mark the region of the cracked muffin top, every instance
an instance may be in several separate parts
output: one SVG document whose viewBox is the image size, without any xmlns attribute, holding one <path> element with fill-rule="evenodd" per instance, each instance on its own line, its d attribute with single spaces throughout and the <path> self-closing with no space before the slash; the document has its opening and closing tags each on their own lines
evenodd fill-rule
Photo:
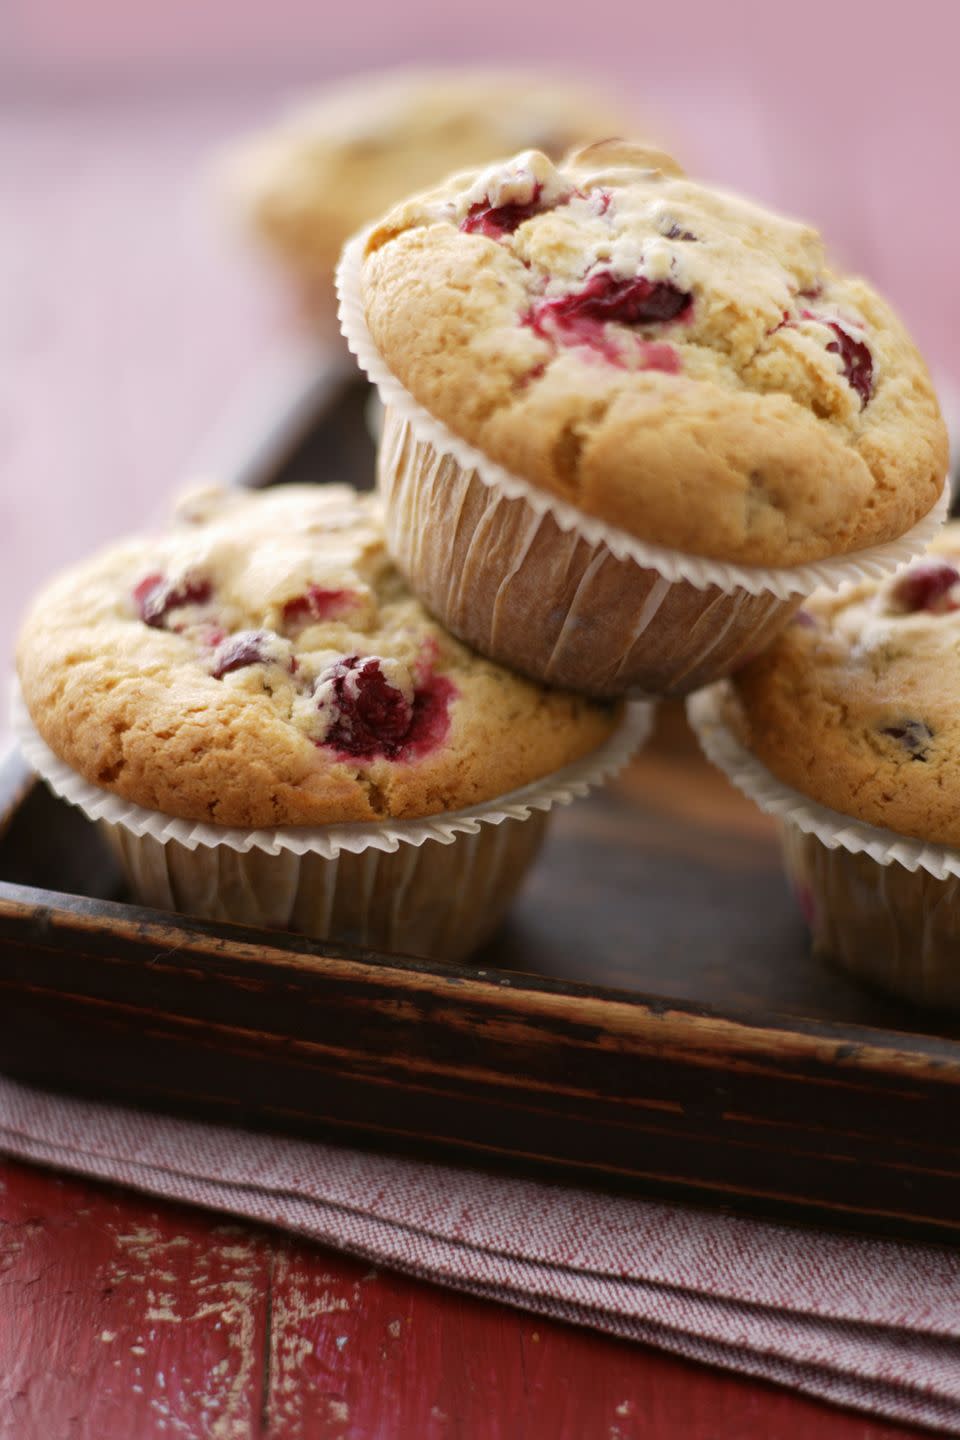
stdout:
<svg viewBox="0 0 960 1440">
<path fill-rule="evenodd" d="M 960 523 L 948 524 L 925 556 L 883 583 L 865 583 L 832 597 L 817 591 L 769 650 L 733 677 L 735 701 L 730 718 L 748 746 L 776 776 L 817 801 L 872 824 L 930 842 L 960 846 L 960 813 L 955 786 L 960 730 Z"/>
<path fill-rule="evenodd" d="M 240 146 L 229 167 L 228 187 L 259 238 L 303 279 L 328 285 L 343 242 L 356 230 L 411 193 L 438 182 L 452 172 L 509 156 L 524 147 L 535 147 L 558 159 L 571 145 L 602 135 L 621 133 L 626 122 L 622 109 L 574 82 L 546 74 L 484 68 L 461 70 L 412 70 L 362 76 L 332 90 L 282 119 L 270 130 Z"/>
<path fill-rule="evenodd" d="M 281 486 L 262 494 L 210 490 L 187 500 L 169 533 L 122 542 L 61 576 L 40 593 L 18 639 L 18 669 L 23 695 L 34 724 L 55 753 L 90 782 L 167 815 L 234 826 L 308 825 L 424 816 L 469 807 L 532 782 L 587 754 L 611 735 L 620 712 L 528 682 L 473 654 L 434 622 L 410 593 L 384 550 L 378 503 L 343 486 Z"/>
<path fill-rule="evenodd" d="M 909 530 L 937 502 L 947 468 L 947 436 L 926 367 L 893 310 L 864 282 L 830 270 L 817 232 L 725 192 L 690 181 L 668 156 L 615 140 L 580 149 L 558 168 L 537 151 L 458 178 L 393 210 L 366 237 L 359 280 L 369 332 L 388 366 L 419 403 L 458 435 L 525 480 L 646 541 L 721 560 L 767 566 L 802 564 L 892 539 Z"/>
</svg>

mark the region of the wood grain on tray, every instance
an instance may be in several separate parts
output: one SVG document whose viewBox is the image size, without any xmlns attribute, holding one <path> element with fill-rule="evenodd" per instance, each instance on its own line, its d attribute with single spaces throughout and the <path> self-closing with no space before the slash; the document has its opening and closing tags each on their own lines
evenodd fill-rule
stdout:
<svg viewBox="0 0 960 1440">
<path fill-rule="evenodd" d="M 341 1132 L 388 1144 L 553 1170 L 596 1182 L 704 1196 L 781 1213 L 824 1214 L 884 1229 L 956 1234 L 960 1144 L 952 1137 L 960 1092 L 960 1045 L 950 1037 L 891 1027 L 925 1023 L 865 994 L 806 955 L 802 928 L 783 889 L 772 833 L 692 750 L 682 733 L 658 742 L 613 790 L 563 812 L 542 864 L 506 931 L 472 967 L 445 967 L 135 909 L 117 900 L 119 880 L 89 823 L 38 787 L 16 810 L 0 849 L 0 992 L 17 1023 L 0 1026 L 0 1067 L 37 1082 L 305 1133 Z"/>
<path fill-rule="evenodd" d="M 615 785 L 559 813 L 546 849 L 504 930 L 469 967 L 448 967 L 139 909 L 124 903 L 119 876 L 92 825 L 41 787 L 27 788 L 16 760 L 1 787 L 7 815 L 0 851 L 0 990 L 16 1023 L 0 1024 L 0 1068 L 41 1083 L 309 1133 L 333 1130 L 387 1143 L 572 1174 L 579 1179 L 701 1196 L 781 1212 L 829 1215 L 880 1228 L 956 1235 L 960 1145 L 951 1139 L 960 1105 L 960 1043 L 902 1007 L 869 994 L 808 956 L 805 931 L 782 878 L 774 827 L 703 761 L 678 707 L 662 707 L 657 737 Z M 315 386 L 319 409 L 311 426 L 290 426 L 289 409 L 303 407 L 302 386 L 244 457 L 232 452 L 235 483 L 342 478 L 368 486 L 373 469 L 364 385 Z"/>
</svg>

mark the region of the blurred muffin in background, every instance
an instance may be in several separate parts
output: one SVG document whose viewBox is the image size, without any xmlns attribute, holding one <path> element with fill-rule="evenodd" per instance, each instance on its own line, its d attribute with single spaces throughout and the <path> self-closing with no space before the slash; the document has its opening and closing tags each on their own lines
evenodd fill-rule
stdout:
<svg viewBox="0 0 960 1440">
<path fill-rule="evenodd" d="M 334 324 L 333 271 L 344 241 L 367 221 L 376 218 L 409 194 L 441 181 L 450 173 L 506 157 L 520 149 L 535 148 L 557 159 L 576 142 L 637 131 L 638 117 L 616 101 L 562 76 L 487 68 L 395 71 L 356 76 L 287 114 L 269 129 L 238 147 L 226 164 L 226 190 L 243 223 L 292 275 L 315 323 Z"/>
</svg>

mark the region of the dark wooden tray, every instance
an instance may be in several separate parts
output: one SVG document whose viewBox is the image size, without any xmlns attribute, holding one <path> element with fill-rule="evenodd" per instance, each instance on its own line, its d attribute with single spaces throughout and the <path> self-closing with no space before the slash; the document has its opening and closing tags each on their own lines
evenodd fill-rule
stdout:
<svg viewBox="0 0 960 1440">
<path fill-rule="evenodd" d="M 0 1068 L 37 1083 L 301 1133 L 333 1134 L 614 1185 L 898 1233 L 960 1239 L 960 1030 L 866 992 L 807 955 L 805 932 L 782 880 L 773 826 L 702 760 L 678 707 L 663 708 L 655 741 L 613 788 L 558 814 L 552 837 L 505 930 L 470 967 L 440 966 L 145 910 L 126 903 L 118 874 L 91 824 L 27 777 L 16 759 L 3 772 L 0 799 Z M 247 484 L 274 478 L 371 478 L 371 450 L 362 424 L 365 390 L 318 388 L 319 413 L 305 433 L 281 432 L 296 448 L 264 443 L 240 477 Z"/>
</svg>

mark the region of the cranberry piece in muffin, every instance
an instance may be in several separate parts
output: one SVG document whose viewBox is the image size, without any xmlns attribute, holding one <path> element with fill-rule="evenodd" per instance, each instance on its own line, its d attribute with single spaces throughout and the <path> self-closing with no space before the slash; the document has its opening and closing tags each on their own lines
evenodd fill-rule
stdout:
<svg viewBox="0 0 960 1440">
<path fill-rule="evenodd" d="M 570 345 L 588 345 L 614 364 L 623 364 L 624 354 L 606 328 L 612 322 L 631 328 L 660 324 L 680 319 L 689 311 L 693 299 L 668 281 L 652 282 L 643 276 L 620 280 L 606 270 L 591 277 L 582 289 L 554 299 L 545 299 L 533 305 L 524 320 L 539 336 Z M 644 368 L 676 373 L 680 367 L 678 354 L 669 344 L 643 341 L 640 354 Z"/>
<path fill-rule="evenodd" d="M 295 597 L 284 604 L 282 614 L 284 628 L 291 632 L 317 621 L 339 618 L 355 601 L 355 593 L 345 589 L 326 589 L 318 585 L 310 585 L 304 595 Z"/>
<path fill-rule="evenodd" d="M 533 197 L 525 203 L 511 202 L 499 205 L 493 205 L 484 199 L 472 205 L 460 227 L 465 233 L 478 233 L 493 239 L 498 239 L 504 235 L 511 234 L 524 222 L 542 211 L 541 202 L 542 186 L 535 183 Z"/>
<path fill-rule="evenodd" d="M 210 600 L 213 592 L 210 581 L 201 577 L 187 576 L 173 583 L 160 573 L 153 573 L 148 575 L 134 587 L 133 596 L 142 621 L 153 628 L 166 628 L 170 612 L 187 606 L 204 605 Z"/>
<path fill-rule="evenodd" d="M 230 636 L 217 646 L 211 661 L 211 674 L 216 678 L 253 665 L 277 664 L 293 673 L 296 668 L 296 662 L 291 653 L 289 643 L 275 633 L 264 630 L 242 631 Z"/>
<path fill-rule="evenodd" d="M 933 737 L 933 732 L 925 722 L 917 719 L 907 719 L 894 725 L 885 726 L 880 729 L 882 734 L 900 743 L 911 755 L 914 760 L 926 761 L 928 746 Z"/>
<path fill-rule="evenodd" d="M 180 580 L 168 580 L 164 575 L 146 575 L 134 589 L 134 598 L 142 622 L 156 629 L 167 629 L 167 615 L 187 605 L 205 605 L 213 594 L 213 586 L 201 576 L 186 575 Z"/>
<path fill-rule="evenodd" d="M 872 353 L 863 339 L 859 340 L 836 319 L 828 318 L 804 308 L 801 312 L 802 319 L 815 321 L 825 326 L 833 332 L 837 339 L 827 343 L 826 352 L 840 355 L 842 371 L 847 382 L 858 394 L 862 408 L 868 404 L 873 394 L 874 366 Z M 823 291 L 819 286 L 814 292 L 806 292 L 818 297 Z"/>
<path fill-rule="evenodd" d="M 24 630 L 19 671 L 25 700 L 50 748 L 92 783 L 163 815 L 245 828 L 400 820 L 463 809 L 516 790 L 586 755 L 609 737 L 619 720 L 618 710 L 531 683 L 484 660 L 444 631 L 417 601 L 386 553 L 379 502 L 338 485 L 278 486 L 262 493 L 226 492 L 207 497 L 188 526 L 114 547 L 61 578 L 39 601 Z M 306 595 L 310 623 L 279 634 L 286 601 Z"/>
<path fill-rule="evenodd" d="M 937 504 L 948 462 L 945 431 L 926 367 L 895 314 L 865 282 L 834 270 L 815 229 L 687 177 L 669 157 L 640 145 L 606 140 L 553 164 L 542 154 L 525 152 L 479 173 L 460 175 L 395 209 L 351 248 L 343 274 L 362 305 L 365 339 L 421 407 L 491 464 L 643 542 L 724 563 L 776 568 L 804 565 L 885 544 L 909 532 Z M 494 245 L 464 233 L 502 213 Z"/>
<path fill-rule="evenodd" d="M 857 340 L 839 324 L 831 321 L 830 327 L 838 337 L 836 341 L 827 344 L 827 352 L 840 354 L 844 374 L 848 382 L 860 397 L 862 406 L 866 406 L 870 400 L 873 392 L 873 358 L 869 348 L 863 341 Z"/>
<path fill-rule="evenodd" d="M 377 656 L 361 657 L 354 655 L 337 662 L 319 677 L 316 690 L 318 708 L 325 713 L 328 724 L 322 743 L 349 755 L 368 757 L 379 754 L 392 758 L 398 754 L 410 730 L 413 719 L 413 694 L 409 674 L 396 665 L 389 667 L 392 678 L 388 678 L 387 665 Z"/>
<path fill-rule="evenodd" d="M 533 310 L 542 325 L 546 316 L 550 316 L 554 324 L 561 328 L 566 321 L 586 319 L 602 322 L 613 321 L 623 325 L 636 326 L 668 322 L 682 318 L 690 309 L 693 297 L 669 281 L 652 281 L 642 275 L 630 278 L 618 278 L 608 271 L 594 273 L 582 290 L 542 304 Z"/>
<path fill-rule="evenodd" d="M 444 739 L 449 724 L 448 708 L 457 691 L 449 679 L 431 674 L 421 677 L 418 684 L 408 668 L 377 656 L 351 656 L 337 662 L 319 677 L 315 694 L 327 727 L 318 743 L 349 756 L 371 759 L 380 756 L 394 760 L 402 754 L 421 755 Z"/>
<path fill-rule="evenodd" d="M 960 592 L 956 588 L 960 579 L 960 572 L 946 560 L 932 557 L 916 563 L 894 582 L 890 591 L 890 598 L 895 609 L 907 613 L 923 611 L 934 613 L 947 613 L 960 609 Z"/>
<path fill-rule="evenodd" d="M 568 202 L 576 192 L 573 187 L 559 180 L 556 173 L 540 175 L 521 156 L 516 163 L 494 170 L 485 181 L 478 182 L 468 197 L 468 207 L 459 225 L 461 232 L 481 235 L 499 241 L 509 238 L 524 223 L 536 216 L 545 214 Z"/>
</svg>

